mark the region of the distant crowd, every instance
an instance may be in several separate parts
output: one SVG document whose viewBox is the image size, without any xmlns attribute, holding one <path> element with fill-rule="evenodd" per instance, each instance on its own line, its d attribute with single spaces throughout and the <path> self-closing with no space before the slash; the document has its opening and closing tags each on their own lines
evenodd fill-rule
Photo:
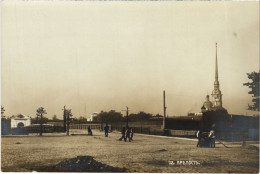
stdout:
<svg viewBox="0 0 260 174">
<path fill-rule="evenodd" d="M 133 141 L 134 129 L 135 128 L 125 127 L 127 128 L 123 127 L 122 130 L 122 135 L 119 139 L 119 141 L 120 141 L 124 140 L 126 143 L 127 139 L 129 142 Z M 105 127 L 104 126 L 105 137 L 108 137 L 109 131 L 109 127 L 107 123 Z M 93 134 L 91 129 L 89 125 L 88 130 L 88 135 L 92 136 Z"/>
</svg>

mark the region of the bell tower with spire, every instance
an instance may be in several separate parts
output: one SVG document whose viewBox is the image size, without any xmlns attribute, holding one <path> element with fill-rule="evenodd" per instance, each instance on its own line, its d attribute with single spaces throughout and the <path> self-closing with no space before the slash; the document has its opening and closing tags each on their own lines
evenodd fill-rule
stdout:
<svg viewBox="0 0 260 174">
<path fill-rule="evenodd" d="M 218 75 L 218 69 L 217 54 L 217 42 L 216 45 L 216 57 L 215 70 L 215 74 L 214 89 L 212 92 L 211 97 L 212 95 L 212 99 L 213 107 L 216 108 L 222 108 L 222 96 L 221 92 L 219 88 L 220 84 L 219 86 Z"/>
</svg>

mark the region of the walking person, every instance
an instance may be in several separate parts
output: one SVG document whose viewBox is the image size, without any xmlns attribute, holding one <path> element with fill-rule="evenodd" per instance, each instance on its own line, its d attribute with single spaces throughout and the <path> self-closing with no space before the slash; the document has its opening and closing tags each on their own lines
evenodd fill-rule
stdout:
<svg viewBox="0 0 260 174">
<path fill-rule="evenodd" d="M 125 135 L 126 131 L 124 126 L 122 129 L 122 135 L 120 139 L 119 138 L 120 142 L 123 138 L 125 140 L 126 139 Z"/>
<path fill-rule="evenodd" d="M 88 127 L 88 135 L 92 136 L 92 131 L 89 125 Z"/>
<path fill-rule="evenodd" d="M 210 131 L 208 138 L 209 136 L 210 142 L 210 147 L 214 147 L 215 149 L 215 133 L 213 129 Z"/>
<path fill-rule="evenodd" d="M 127 137 L 130 143 L 131 142 L 130 133 L 131 129 L 130 131 L 130 128 L 127 128 L 126 133 L 125 143 L 127 141 Z"/>
<path fill-rule="evenodd" d="M 131 128 L 130 135 L 131 142 L 133 140 L 134 128 Z"/>
<path fill-rule="evenodd" d="M 202 131 L 200 130 L 198 130 L 197 135 L 198 140 L 197 147 L 200 147 L 200 143 L 202 136 Z"/>
<path fill-rule="evenodd" d="M 104 129 L 105 133 L 105 137 L 109 137 L 108 136 L 109 127 L 107 123 L 106 124 L 106 125 Z"/>
</svg>

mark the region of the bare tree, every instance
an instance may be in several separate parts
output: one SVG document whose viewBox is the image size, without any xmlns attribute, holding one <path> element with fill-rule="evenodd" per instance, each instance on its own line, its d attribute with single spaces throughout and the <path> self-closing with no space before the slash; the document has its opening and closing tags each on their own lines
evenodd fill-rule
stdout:
<svg viewBox="0 0 260 174">
<path fill-rule="evenodd" d="M 43 115 L 48 113 L 46 111 L 43 107 L 39 107 L 36 112 L 37 118 L 38 122 L 39 120 L 40 126 L 40 136 L 42 136 L 43 128 L 44 119 Z"/>
</svg>

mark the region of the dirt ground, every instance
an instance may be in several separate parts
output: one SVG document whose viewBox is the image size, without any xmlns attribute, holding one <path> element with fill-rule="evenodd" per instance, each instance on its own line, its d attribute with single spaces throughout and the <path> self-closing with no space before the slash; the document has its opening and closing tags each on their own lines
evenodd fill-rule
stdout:
<svg viewBox="0 0 260 174">
<path fill-rule="evenodd" d="M 196 148 L 197 140 L 193 139 L 185 139 L 170 137 L 151 136 L 147 135 L 135 134 L 132 142 L 119 141 L 120 133 L 116 132 L 110 133 L 109 137 L 105 137 L 103 132 L 93 130 L 93 136 L 84 135 L 87 131 L 72 130 L 73 136 L 67 136 L 63 133 L 43 134 L 43 138 L 36 135 L 14 136 L 2 136 L 1 143 L 1 168 L 3 172 L 12 172 L 47 171 L 51 172 L 49 167 L 57 164 L 64 160 L 74 158 L 78 156 L 91 156 L 97 161 L 110 166 L 121 168 L 126 168 L 127 173 L 128 172 L 178 173 L 244 173 L 259 173 L 259 142 L 247 142 L 247 147 L 242 147 L 242 142 L 224 142 L 228 148 L 225 147 L 221 144 L 217 143 L 215 148 Z"/>
</svg>

